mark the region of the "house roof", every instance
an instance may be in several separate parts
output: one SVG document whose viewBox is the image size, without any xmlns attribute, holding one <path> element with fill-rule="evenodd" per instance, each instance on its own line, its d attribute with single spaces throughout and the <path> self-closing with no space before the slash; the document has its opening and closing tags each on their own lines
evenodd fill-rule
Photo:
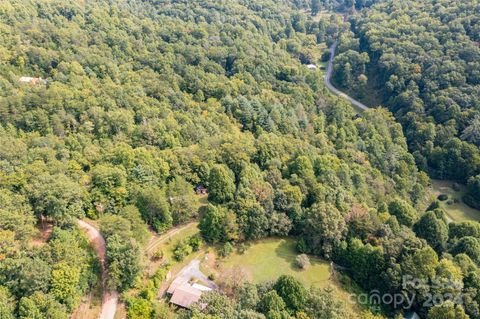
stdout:
<svg viewBox="0 0 480 319">
<path fill-rule="evenodd" d="M 19 81 L 22 82 L 30 82 L 34 80 L 36 78 L 32 77 L 29 77 L 23 76 L 19 78 Z"/>
<path fill-rule="evenodd" d="M 173 294 L 176 290 L 179 287 L 189 282 L 189 278 L 181 276 L 180 276 L 176 278 L 175 278 L 169 287 L 167 291 L 168 294 Z"/>
<path fill-rule="evenodd" d="M 43 79 L 38 77 L 32 77 L 22 76 L 19 78 L 19 82 L 26 83 L 30 83 L 34 84 L 41 83 L 45 84 L 46 82 L 47 81 Z"/>
<path fill-rule="evenodd" d="M 194 303 L 198 302 L 203 292 L 202 290 L 195 288 L 191 285 L 186 283 L 176 288 L 170 300 L 170 302 L 176 305 L 181 307 L 188 308 Z"/>
</svg>

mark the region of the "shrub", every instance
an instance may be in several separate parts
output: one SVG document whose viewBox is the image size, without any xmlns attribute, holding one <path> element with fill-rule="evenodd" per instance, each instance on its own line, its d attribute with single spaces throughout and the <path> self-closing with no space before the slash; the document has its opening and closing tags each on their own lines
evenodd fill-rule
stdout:
<svg viewBox="0 0 480 319">
<path fill-rule="evenodd" d="M 447 201 L 447 205 L 453 205 L 454 204 L 454 200 L 451 200 L 451 199 Z"/>
<path fill-rule="evenodd" d="M 237 253 L 239 254 L 243 254 L 245 253 L 247 249 L 247 245 L 246 245 L 243 243 L 242 243 L 238 245 L 237 248 Z"/>
<path fill-rule="evenodd" d="M 214 281 L 216 277 L 214 273 L 210 273 L 208 276 L 208 279 L 212 281 Z"/>
<path fill-rule="evenodd" d="M 191 237 L 190 237 L 188 241 L 189 241 L 189 245 L 192 247 L 193 251 L 198 251 L 203 246 L 203 242 L 201 237 L 199 236 L 201 235 L 196 235 Z"/>
<path fill-rule="evenodd" d="M 140 291 L 139 296 L 144 299 L 151 301 L 155 298 L 155 284 L 152 280 L 148 280 L 144 288 Z"/>
<path fill-rule="evenodd" d="M 306 269 L 311 265 L 309 257 L 305 254 L 301 254 L 296 257 L 295 262 L 296 266 L 301 269 Z"/>
<path fill-rule="evenodd" d="M 127 316 L 128 318 L 137 319 L 147 319 L 151 317 L 152 310 L 150 301 L 142 298 L 138 298 L 132 297 L 127 299 L 126 305 L 127 311 Z"/>
<path fill-rule="evenodd" d="M 438 196 L 438 200 L 443 201 L 447 200 L 448 199 L 448 195 L 446 194 L 441 194 Z"/>
<path fill-rule="evenodd" d="M 174 258 L 178 261 L 181 261 L 187 256 L 191 253 L 193 252 L 193 248 L 189 244 L 184 242 L 185 241 L 179 241 L 175 247 L 173 253 Z"/>
<path fill-rule="evenodd" d="M 226 257 L 232 253 L 233 251 L 233 247 L 231 243 L 227 242 L 220 248 L 219 253 L 221 257 Z"/>
<path fill-rule="evenodd" d="M 168 264 L 166 264 L 164 265 L 158 269 L 150 279 L 152 281 L 153 285 L 156 289 L 159 289 L 163 281 L 165 280 L 170 269 L 170 265 Z"/>
<path fill-rule="evenodd" d="M 458 192 L 462 189 L 461 188 L 460 184 L 456 183 L 453 183 L 452 185 L 452 189 L 457 192 Z"/>
<path fill-rule="evenodd" d="M 427 209 L 426 211 L 432 211 L 438 208 L 440 208 L 440 203 L 436 200 L 434 201 L 433 201 Z"/>
<path fill-rule="evenodd" d="M 152 254 L 151 259 L 155 261 L 158 261 L 162 259 L 164 255 L 163 251 L 160 249 L 157 250 Z"/>
</svg>

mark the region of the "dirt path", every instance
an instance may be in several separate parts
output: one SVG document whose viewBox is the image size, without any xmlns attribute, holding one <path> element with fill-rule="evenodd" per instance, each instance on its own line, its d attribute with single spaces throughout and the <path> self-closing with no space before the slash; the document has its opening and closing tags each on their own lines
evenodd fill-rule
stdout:
<svg viewBox="0 0 480 319">
<path fill-rule="evenodd" d="M 351 103 L 358 108 L 362 110 L 367 110 L 370 108 L 369 107 L 353 98 L 341 91 L 334 87 L 332 83 L 331 82 L 331 78 L 333 71 L 333 62 L 335 57 L 335 53 L 338 42 L 337 40 L 331 47 L 330 50 L 330 58 L 328 66 L 327 71 L 324 77 L 324 81 L 327 88 L 335 94 L 347 100 Z"/>
<path fill-rule="evenodd" d="M 182 231 L 192 226 L 196 222 L 192 222 L 185 225 L 178 227 L 170 229 L 170 230 L 158 237 L 154 236 L 151 240 L 149 244 L 145 247 L 145 253 L 149 253 L 160 244 Z"/>
<path fill-rule="evenodd" d="M 78 225 L 81 229 L 85 230 L 88 238 L 91 244 L 95 250 L 98 256 L 102 269 L 102 281 L 103 291 L 101 312 L 98 319 L 112 319 L 114 318 L 118 301 L 118 293 L 115 291 L 107 291 L 106 286 L 107 271 L 105 266 L 105 262 L 106 248 L 105 241 L 103 237 L 97 229 L 88 223 L 82 220 L 78 220 Z"/>
</svg>

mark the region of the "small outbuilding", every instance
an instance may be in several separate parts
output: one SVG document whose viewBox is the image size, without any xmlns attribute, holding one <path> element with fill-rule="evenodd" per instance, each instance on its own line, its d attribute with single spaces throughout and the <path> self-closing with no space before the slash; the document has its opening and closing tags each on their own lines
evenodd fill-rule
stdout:
<svg viewBox="0 0 480 319">
<path fill-rule="evenodd" d="M 26 83 L 34 85 L 40 84 L 46 84 L 47 81 L 41 78 L 37 77 L 29 77 L 23 76 L 19 78 L 19 82 L 22 83 Z"/>
<path fill-rule="evenodd" d="M 208 192 L 207 188 L 202 185 L 199 185 L 195 187 L 195 191 L 197 195 L 204 195 L 208 194 Z"/>
<path fill-rule="evenodd" d="M 317 68 L 318 67 L 314 64 L 308 64 L 307 67 L 309 70 L 316 70 Z"/>
</svg>

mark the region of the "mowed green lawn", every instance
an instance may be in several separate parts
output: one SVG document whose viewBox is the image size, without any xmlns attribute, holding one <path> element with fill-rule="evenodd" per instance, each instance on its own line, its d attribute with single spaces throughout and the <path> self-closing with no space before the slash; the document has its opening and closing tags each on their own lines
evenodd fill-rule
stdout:
<svg viewBox="0 0 480 319">
<path fill-rule="evenodd" d="M 280 276 L 284 274 L 292 275 L 306 286 L 326 287 L 329 282 L 330 274 L 330 266 L 327 262 L 315 257 L 310 257 L 311 265 L 307 270 L 301 270 L 295 267 L 294 262 L 297 255 L 295 251 L 295 243 L 293 239 L 289 238 L 270 238 L 254 242 L 253 241 L 244 254 L 239 254 L 235 253 L 221 261 L 221 268 L 229 268 L 240 267 L 247 275 L 249 280 L 255 283 L 263 282 L 276 279 Z"/>
<path fill-rule="evenodd" d="M 467 205 L 463 203 L 462 198 L 465 193 L 465 186 L 460 185 L 460 191 L 455 191 L 452 187 L 454 182 L 450 181 L 431 180 L 432 186 L 432 191 L 436 198 L 441 194 L 446 194 L 450 198 L 446 201 L 440 201 L 441 207 L 446 211 L 448 216 L 454 221 L 466 221 L 471 220 L 480 221 L 480 211 L 472 208 Z M 447 204 L 448 200 L 454 200 L 457 199 L 457 203 Z"/>
</svg>

